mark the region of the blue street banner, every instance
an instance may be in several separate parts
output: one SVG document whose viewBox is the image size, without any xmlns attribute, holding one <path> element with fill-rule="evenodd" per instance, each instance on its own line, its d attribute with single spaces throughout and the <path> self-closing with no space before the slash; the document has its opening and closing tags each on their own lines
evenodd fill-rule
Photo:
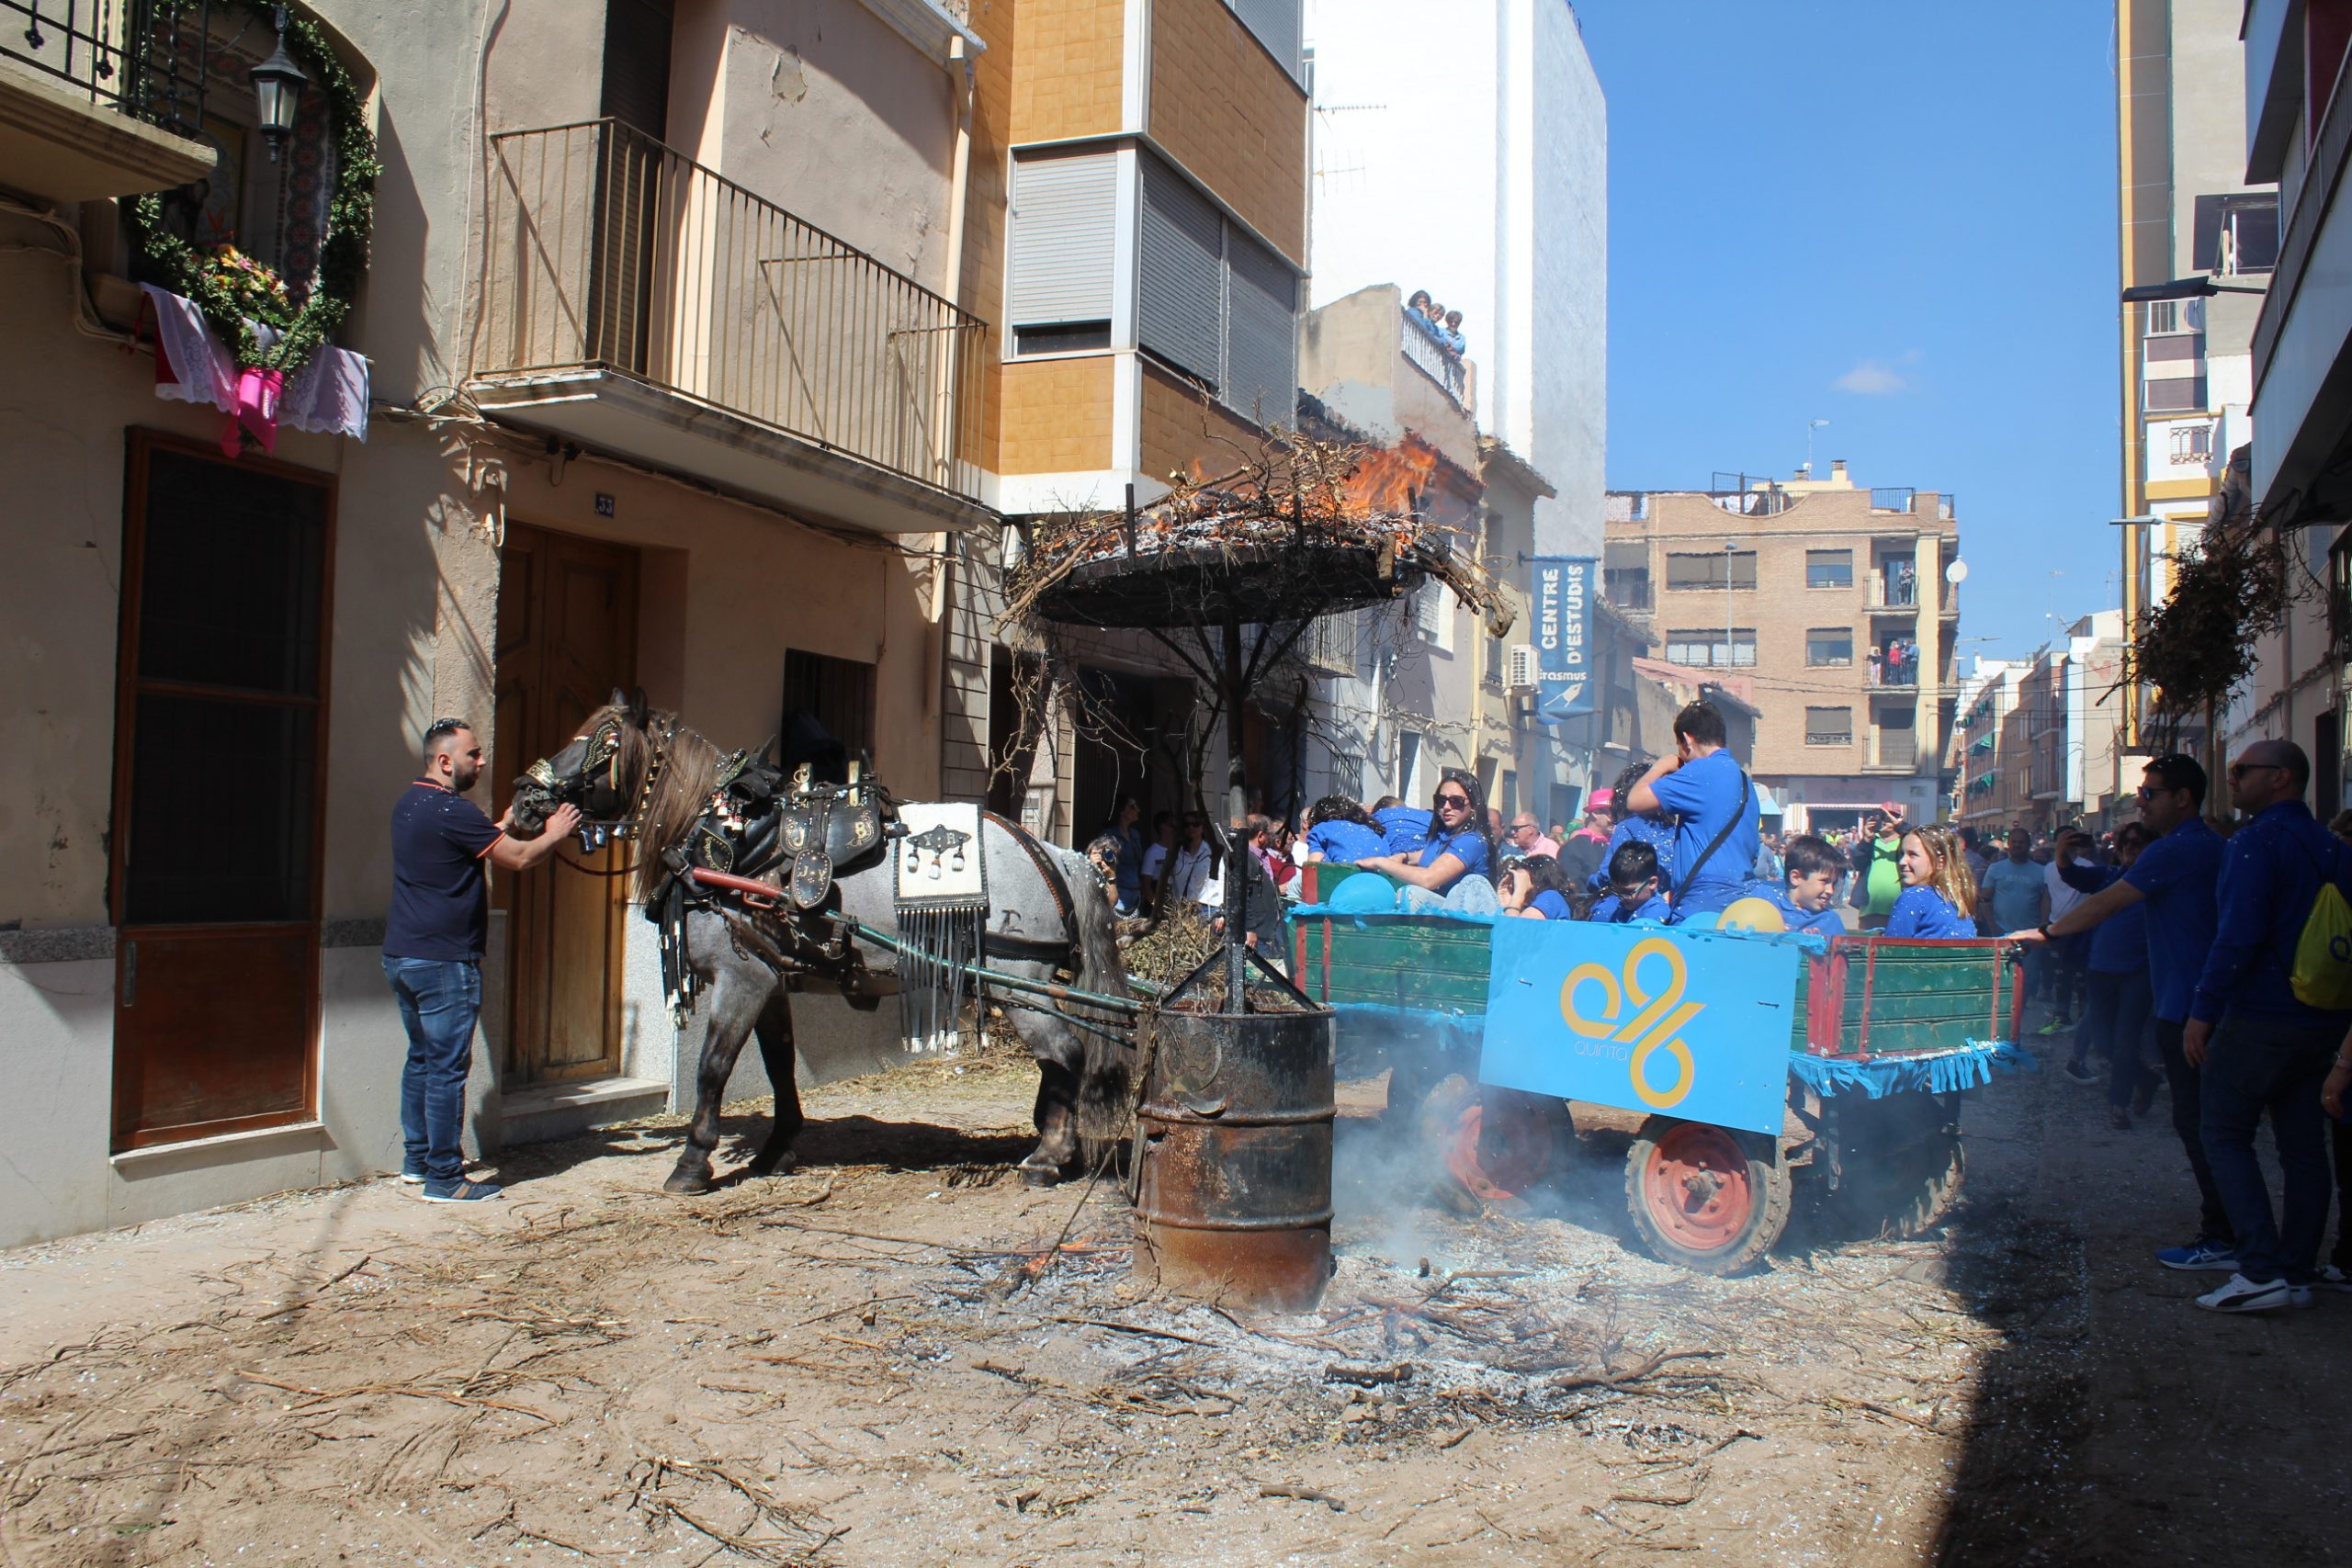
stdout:
<svg viewBox="0 0 2352 1568">
<path fill-rule="evenodd" d="M 1553 724 L 1592 712 L 1589 619 L 1598 559 L 1590 557 L 1537 557 L 1531 563 L 1534 591 L 1533 626 L 1538 681 L 1537 718 Z"/>
<path fill-rule="evenodd" d="M 1496 921 L 1480 1077 L 1489 1085 L 1770 1134 L 1781 1130 L 1801 950 L 1795 943 L 1704 930 L 1506 919 Z"/>
</svg>

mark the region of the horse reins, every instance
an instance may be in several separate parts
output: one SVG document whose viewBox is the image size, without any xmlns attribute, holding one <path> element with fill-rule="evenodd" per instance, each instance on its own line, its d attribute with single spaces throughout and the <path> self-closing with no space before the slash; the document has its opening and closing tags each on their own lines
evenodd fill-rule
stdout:
<svg viewBox="0 0 2352 1568">
<path fill-rule="evenodd" d="M 650 725 L 646 731 L 650 755 L 639 792 L 628 815 L 614 831 L 615 840 L 638 839 L 642 831 L 644 816 L 650 808 L 653 794 L 666 767 L 668 749 L 675 735 L 676 718 L 671 717 L 657 740 Z M 559 853 L 552 857 L 557 863 L 578 874 L 599 879 L 610 879 L 634 874 L 639 863 L 634 854 L 626 865 L 601 871 L 589 868 Z"/>
</svg>

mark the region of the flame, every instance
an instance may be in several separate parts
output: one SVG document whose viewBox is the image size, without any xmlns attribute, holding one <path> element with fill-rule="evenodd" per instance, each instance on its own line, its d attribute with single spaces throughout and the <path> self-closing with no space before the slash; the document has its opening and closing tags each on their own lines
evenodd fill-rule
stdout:
<svg viewBox="0 0 2352 1568">
<path fill-rule="evenodd" d="M 1369 512 L 1399 514 L 1413 511 L 1419 498 L 1431 488 L 1440 458 L 1436 450 L 1409 434 L 1396 446 L 1365 449 L 1348 476 L 1345 486 L 1351 502 Z"/>
</svg>

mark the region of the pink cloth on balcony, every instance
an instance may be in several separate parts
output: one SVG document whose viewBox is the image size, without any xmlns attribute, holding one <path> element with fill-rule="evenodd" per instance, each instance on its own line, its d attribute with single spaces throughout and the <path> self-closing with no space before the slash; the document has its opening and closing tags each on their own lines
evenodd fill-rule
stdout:
<svg viewBox="0 0 2352 1568">
<path fill-rule="evenodd" d="M 277 386 L 270 379 L 277 374 L 240 370 L 234 356 L 212 333 L 194 301 L 152 285 L 141 286 L 155 319 L 158 353 L 157 395 L 167 400 L 209 404 L 232 418 L 223 434 L 223 450 L 233 450 L 237 427 L 250 431 L 265 450 L 274 449 L 276 425 L 284 424 L 301 431 L 366 439 L 369 385 L 368 362 L 356 353 L 323 346 L 311 362 Z M 255 324 L 265 345 L 276 340 L 273 329 Z"/>
</svg>

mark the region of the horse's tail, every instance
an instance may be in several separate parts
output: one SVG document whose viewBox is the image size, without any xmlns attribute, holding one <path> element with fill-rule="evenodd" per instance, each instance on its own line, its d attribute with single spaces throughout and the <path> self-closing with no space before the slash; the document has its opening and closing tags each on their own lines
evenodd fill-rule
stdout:
<svg viewBox="0 0 2352 1568">
<path fill-rule="evenodd" d="M 1090 1145 L 1131 1137 L 1133 1111 L 1133 1018 L 1128 1014 L 1102 1012 L 1072 1002 L 1069 1010 L 1086 1021 L 1078 1031 L 1084 1043 L 1076 1111 L 1080 1136 Z M 1126 969 L 1117 945 L 1113 909 L 1100 874 L 1083 855 L 1052 845 L 1046 845 L 1071 887 L 1080 964 L 1077 987 L 1098 995 L 1123 998 L 1129 996 Z"/>
</svg>

